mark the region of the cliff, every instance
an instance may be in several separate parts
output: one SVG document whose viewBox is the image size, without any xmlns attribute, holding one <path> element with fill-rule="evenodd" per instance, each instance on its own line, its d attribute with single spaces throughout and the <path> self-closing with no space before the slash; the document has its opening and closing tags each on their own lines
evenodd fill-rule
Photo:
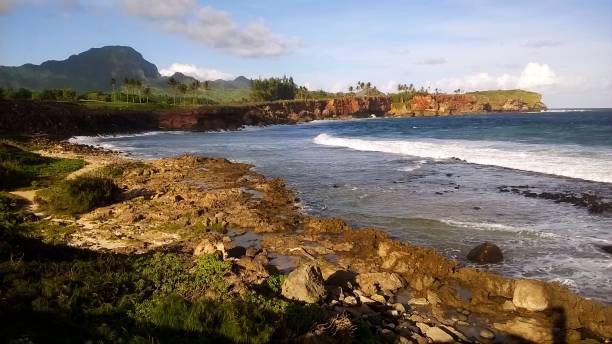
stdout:
<svg viewBox="0 0 612 344">
<path fill-rule="evenodd" d="M 393 102 L 392 109 L 389 114 L 393 116 L 403 116 L 407 115 L 420 116 L 445 115 L 460 114 L 491 112 L 538 112 L 547 108 L 541 100 L 541 94 L 521 90 L 499 91 L 488 91 L 474 92 L 463 94 L 438 94 L 416 95 L 411 96 L 407 95 L 405 99 L 400 95 L 398 101 Z"/>
<path fill-rule="evenodd" d="M 256 125 L 289 124 L 315 120 L 340 118 L 345 119 L 359 117 L 367 117 L 371 115 L 384 116 L 391 110 L 391 100 L 387 97 L 369 97 L 365 98 L 346 97 L 336 99 L 326 100 L 282 101 L 265 103 L 229 106 L 206 106 L 184 111 L 172 111 L 161 114 L 160 119 L 160 127 L 165 129 L 184 130 L 204 130 L 237 129 L 245 125 Z"/>
</svg>

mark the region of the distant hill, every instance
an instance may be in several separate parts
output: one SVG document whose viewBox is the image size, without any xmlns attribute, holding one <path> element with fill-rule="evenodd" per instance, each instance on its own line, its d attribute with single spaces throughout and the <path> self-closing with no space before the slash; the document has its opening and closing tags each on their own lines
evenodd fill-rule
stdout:
<svg viewBox="0 0 612 344">
<path fill-rule="evenodd" d="M 111 78 L 115 78 L 119 86 L 125 78 L 139 80 L 158 88 L 166 88 L 168 77 L 161 76 L 156 66 L 147 60 L 135 49 L 125 46 L 107 46 L 99 48 L 93 48 L 79 54 L 70 56 L 68 59 L 60 61 L 50 60 L 39 65 L 27 64 L 17 67 L 0 66 L 0 87 L 25 88 L 33 90 L 39 90 L 47 88 L 71 88 L 80 93 L 93 90 L 104 91 L 109 91 L 113 88 L 110 83 Z M 222 80 L 209 81 L 210 87 L 217 88 L 239 89 L 249 87 L 250 80 L 241 76 L 232 81 Z M 194 78 L 178 73 L 172 76 L 179 81 L 185 83 L 194 82 Z"/>
</svg>

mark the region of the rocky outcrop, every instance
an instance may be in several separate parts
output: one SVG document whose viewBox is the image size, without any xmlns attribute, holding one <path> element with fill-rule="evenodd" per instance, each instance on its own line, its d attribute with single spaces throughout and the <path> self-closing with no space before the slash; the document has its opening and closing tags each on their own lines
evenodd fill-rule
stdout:
<svg viewBox="0 0 612 344">
<path fill-rule="evenodd" d="M 310 263 L 301 265 L 289 274 L 282 285 L 282 295 L 287 298 L 308 303 L 313 303 L 318 302 L 325 298 L 326 292 L 320 268 L 315 264 Z"/>
<path fill-rule="evenodd" d="M 205 106 L 190 110 L 182 111 L 169 111 L 162 114 L 160 118 L 160 127 L 173 130 L 192 130 L 201 131 L 222 129 L 227 130 L 235 130 L 247 125 L 258 126 L 276 124 L 289 124 L 326 119 L 346 119 L 358 117 L 368 117 L 372 115 L 383 116 L 391 110 L 391 100 L 387 97 L 345 97 L 328 100 L 304 100 L 282 101 L 254 104 L 223 106 Z"/>
<path fill-rule="evenodd" d="M 415 95 L 406 100 L 400 98 L 400 102 L 394 103 L 389 115 L 398 116 L 404 116 L 408 115 L 417 116 L 451 115 L 462 114 L 469 114 L 491 112 L 531 112 L 545 110 L 546 106 L 541 101 L 541 95 L 531 92 L 517 90 L 517 91 L 478 92 L 462 94 L 435 94 Z"/>
<path fill-rule="evenodd" d="M 475 247 L 468 253 L 467 258 L 470 261 L 482 264 L 491 263 L 497 263 L 503 261 L 503 255 L 501 250 L 498 246 L 490 242 L 486 242 Z"/>
</svg>

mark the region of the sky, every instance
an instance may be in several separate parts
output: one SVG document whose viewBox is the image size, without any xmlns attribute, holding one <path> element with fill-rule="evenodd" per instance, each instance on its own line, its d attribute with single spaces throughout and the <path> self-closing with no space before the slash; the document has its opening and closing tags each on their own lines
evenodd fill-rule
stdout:
<svg viewBox="0 0 612 344">
<path fill-rule="evenodd" d="M 358 81 L 371 82 L 384 92 L 394 91 L 399 83 L 429 86 L 445 91 L 519 88 L 541 92 L 548 107 L 612 107 L 612 0 L 523 0 L 509 1 L 463 0 L 231 0 L 0 0 L 0 65 L 18 66 L 27 63 L 40 63 L 49 59 L 61 60 L 90 48 L 111 45 L 126 45 L 134 48 L 167 75 L 177 71 L 203 79 L 231 78 L 243 75 L 251 78 L 290 75 L 300 84 L 312 89 L 343 91 Z"/>
</svg>

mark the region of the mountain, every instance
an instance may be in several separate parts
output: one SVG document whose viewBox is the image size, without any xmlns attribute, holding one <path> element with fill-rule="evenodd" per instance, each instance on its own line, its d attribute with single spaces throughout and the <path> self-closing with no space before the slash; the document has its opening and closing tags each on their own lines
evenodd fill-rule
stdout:
<svg viewBox="0 0 612 344">
<path fill-rule="evenodd" d="M 67 60 L 58 61 L 52 60 L 44 62 L 40 65 L 28 64 L 17 67 L 0 66 L 0 87 L 25 88 L 33 90 L 39 90 L 47 88 L 71 88 L 81 93 L 93 90 L 104 91 L 110 91 L 112 87 L 110 82 L 111 78 L 115 79 L 120 86 L 125 78 L 139 80 L 158 88 L 166 88 L 168 77 L 162 77 L 154 64 L 148 61 L 135 49 L 125 46 L 106 46 L 99 48 L 93 48 L 79 54 L 70 56 Z M 251 81 L 243 76 L 231 81 L 221 80 L 210 81 L 210 85 L 214 88 L 248 88 Z M 172 76 L 179 81 L 185 83 L 194 82 L 194 78 L 178 73 Z"/>
</svg>

